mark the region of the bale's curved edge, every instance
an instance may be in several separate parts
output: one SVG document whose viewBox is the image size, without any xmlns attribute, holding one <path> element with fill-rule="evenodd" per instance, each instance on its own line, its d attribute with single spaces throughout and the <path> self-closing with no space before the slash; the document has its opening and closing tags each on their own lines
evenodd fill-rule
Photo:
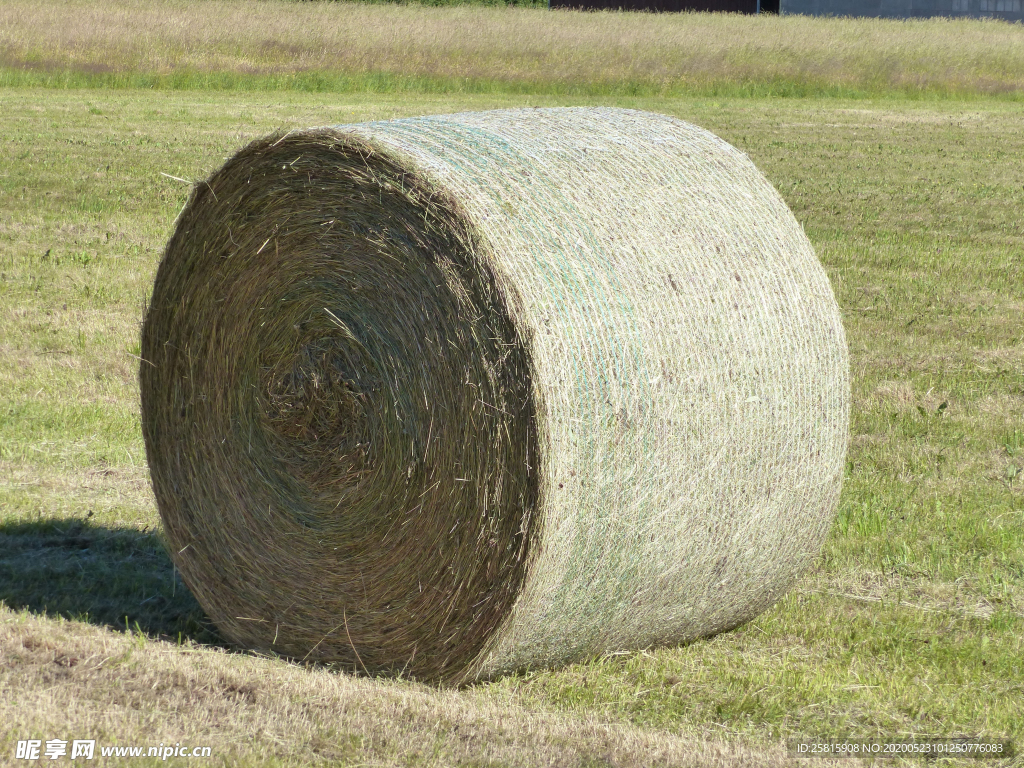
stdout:
<svg viewBox="0 0 1024 768">
<path fill-rule="evenodd" d="M 528 469 L 537 450 L 529 358 L 486 264 L 476 263 L 472 235 L 454 202 L 359 139 L 315 131 L 254 141 L 197 189 L 180 218 L 160 267 L 143 332 L 143 426 L 155 492 L 177 567 L 219 630 L 234 643 L 290 656 L 350 664 L 373 671 L 402 670 L 426 679 L 447 679 L 477 653 L 518 595 L 538 528 L 529 521 L 537 503 L 538 478 Z"/>
<path fill-rule="evenodd" d="M 222 632 L 239 645 L 448 682 L 464 682 L 527 667 L 554 665 L 609 651 L 685 641 L 742 623 L 775 601 L 819 550 L 836 506 L 845 456 L 849 403 L 848 358 L 838 307 L 807 239 L 780 197 L 744 155 L 705 131 L 665 116 L 611 109 L 553 109 L 440 116 L 299 132 L 253 142 L 193 192 L 162 261 L 143 333 L 143 424 L 155 491 L 179 570 Z"/>
</svg>

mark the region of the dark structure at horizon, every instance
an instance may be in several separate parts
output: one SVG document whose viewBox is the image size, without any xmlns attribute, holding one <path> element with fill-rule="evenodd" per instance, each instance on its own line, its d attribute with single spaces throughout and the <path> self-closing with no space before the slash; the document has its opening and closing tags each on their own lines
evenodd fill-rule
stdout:
<svg viewBox="0 0 1024 768">
<path fill-rule="evenodd" d="M 779 12 L 779 0 L 549 0 L 549 8 L 569 8 L 583 10 L 615 10 L 669 12 L 696 11 L 707 11 L 755 14 L 762 12 Z"/>
<path fill-rule="evenodd" d="M 990 18 L 1008 21 L 1024 21 L 1022 10 L 1022 0 L 781 0 L 781 10 L 782 14 L 796 14 L 820 16 L 847 16 L 889 18 L 957 17 Z"/>
<path fill-rule="evenodd" d="M 835 16 L 893 18 L 953 17 L 990 18 L 1014 22 L 1024 22 L 1024 0 L 549 0 L 549 7 L 588 10 L 615 10 L 664 12 L 707 11 L 740 13 L 744 14 L 775 13 L 790 15 Z"/>
</svg>

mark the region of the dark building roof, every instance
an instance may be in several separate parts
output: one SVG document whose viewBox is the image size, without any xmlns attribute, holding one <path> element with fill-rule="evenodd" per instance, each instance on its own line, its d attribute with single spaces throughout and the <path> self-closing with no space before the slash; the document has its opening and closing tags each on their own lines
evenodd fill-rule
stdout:
<svg viewBox="0 0 1024 768">
<path fill-rule="evenodd" d="M 1024 21 L 1024 0 L 549 0 L 549 7 L 591 10 L 639 10 L 673 12 L 688 11 L 712 11 L 751 14 L 766 12 L 773 13 L 836 16 L 906 18 L 936 16 L 957 17 L 994 18 L 1010 21 Z"/>
<path fill-rule="evenodd" d="M 549 0 L 549 6 L 553 8 L 571 8 L 589 10 L 641 10 L 674 12 L 687 11 L 713 11 L 752 14 L 759 12 L 759 0 Z M 777 10 L 779 0 L 775 0 Z"/>
</svg>

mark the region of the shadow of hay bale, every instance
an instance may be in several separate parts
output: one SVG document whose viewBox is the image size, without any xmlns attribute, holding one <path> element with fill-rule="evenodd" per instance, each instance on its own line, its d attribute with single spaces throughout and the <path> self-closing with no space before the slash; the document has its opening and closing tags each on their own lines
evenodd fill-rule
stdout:
<svg viewBox="0 0 1024 768">
<path fill-rule="evenodd" d="M 138 629 L 149 635 L 207 643 L 220 642 L 212 626 L 176 571 L 157 532 L 109 528 L 74 519 L 54 519 L 0 525 L 0 599 L 8 608 L 87 622 L 122 631 Z"/>
</svg>

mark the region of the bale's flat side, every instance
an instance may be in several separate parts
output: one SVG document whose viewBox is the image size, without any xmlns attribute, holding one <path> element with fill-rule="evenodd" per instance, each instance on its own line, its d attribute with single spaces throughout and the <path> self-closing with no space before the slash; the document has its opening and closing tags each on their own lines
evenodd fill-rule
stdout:
<svg viewBox="0 0 1024 768">
<path fill-rule="evenodd" d="M 295 132 L 253 143 L 196 190 L 164 255 L 144 333 L 142 383 L 144 433 L 160 509 L 183 576 L 221 630 L 234 642 L 283 653 L 457 683 L 617 650 L 684 641 L 740 624 L 774 602 L 819 550 L 836 506 L 845 455 L 849 396 L 847 352 L 838 307 L 807 239 L 780 197 L 743 154 L 701 129 L 661 115 L 609 109 L 552 109 L 452 115 Z"/>
</svg>

